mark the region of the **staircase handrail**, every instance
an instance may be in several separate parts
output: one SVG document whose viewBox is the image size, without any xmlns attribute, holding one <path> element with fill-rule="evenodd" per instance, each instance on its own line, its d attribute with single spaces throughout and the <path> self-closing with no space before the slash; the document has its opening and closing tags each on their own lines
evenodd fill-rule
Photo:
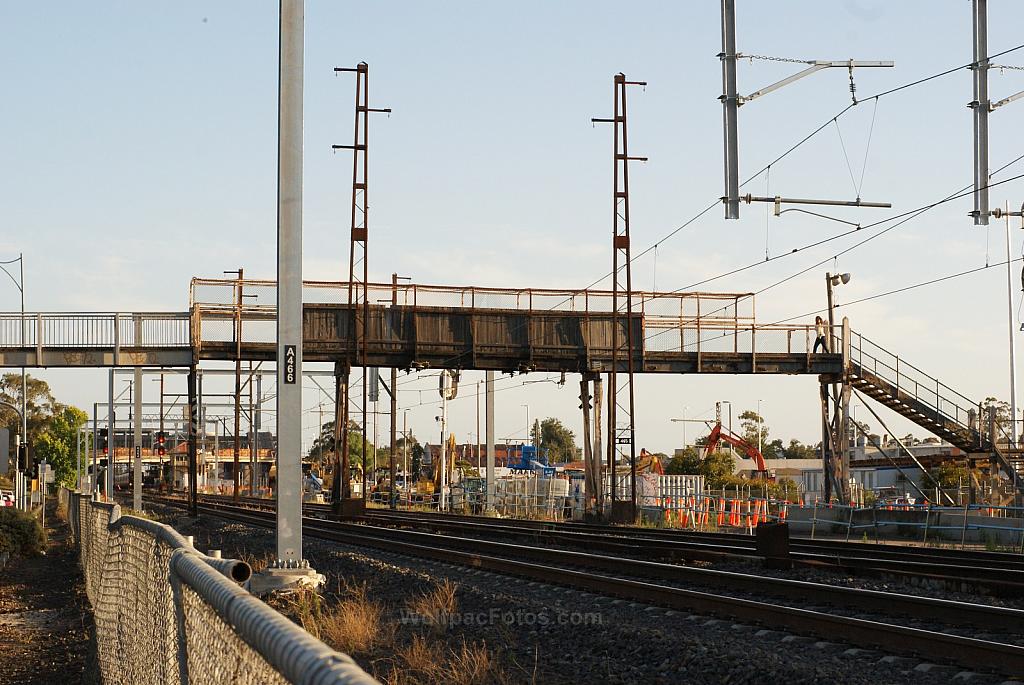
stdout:
<svg viewBox="0 0 1024 685">
<path fill-rule="evenodd" d="M 922 387 L 936 394 L 936 403 L 930 403 L 927 396 L 922 396 L 919 391 L 914 393 L 915 399 L 955 422 L 978 431 L 978 426 L 970 427 L 967 422 L 960 418 L 961 410 L 966 417 L 973 409 L 977 414 L 980 403 L 973 401 L 929 374 L 902 359 L 877 343 L 856 332 L 851 332 L 853 340 L 851 342 L 851 360 L 863 369 L 872 371 L 899 389 L 901 388 L 900 375 L 913 381 L 918 388 Z M 878 355 L 864 351 L 864 343 L 871 345 L 880 352 L 889 356 L 894 361 L 892 365 Z M 943 400 L 957 409 L 955 416 L 951 416 L 939 406 Z M 894 373 L 895 378 L 886 377 L 888 374 L 877 374 L 878 364 Z M 863 363 L 865 358 L 874 363 L 868 367 Z M 920 375 L 915 379 L 914 374 Z M 980 414 L 976 420 L 980 421 Z"/>
</svg>

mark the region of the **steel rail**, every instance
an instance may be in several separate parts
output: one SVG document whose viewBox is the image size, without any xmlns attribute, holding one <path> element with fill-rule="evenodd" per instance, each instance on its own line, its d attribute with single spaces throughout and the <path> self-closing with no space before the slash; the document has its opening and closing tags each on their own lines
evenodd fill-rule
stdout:
<svg viewBox="0 0 1024 685">
<path fill-rule="evenodd" d="M 452 536 L 381 529 L 306 518 L 304 525 L 311 536 L 351 545 L 368 547 L 532 579 L 548 584 L 557 584 L 681 610 L 711 614 L 844 641 L 867 647 L 957 664 L 983 671 L 995 670 L 1008 675 L 1024 675 L 1024 647 L 878 621 L 842 616 L 814 610 L 663 585 L 636 579 L 611 576 L 559 566 L 511 559 L 480 552 L 451 549 Z M 913 602 L 919 611 L 930 604 L 939 616 L 952 623 L 962 623 L 969 612 L 980 611 L 1020 627 L 1019 611 L 954 602 L 892 595 L 889 607 L 899 602 Z M 643 562 L 496 543 L 472 539 L 460 539 L 467 544 L 493 551 L 512 548 L 516 554 L 551 555 L 553 559 L 578 563 L 587 556 L 593 563 L 624 564 L 631 576 L 644 566 Z M 265 527 L 274 525 L 271 512 L 215 504 L 202 504 L 199 508 L 207 514 Z M 422 540 L 418 543 L 395 538 L 399 535 Z"/>
<path fill-rule="evenodd" d="M 664 531 L 625 527 L 599 526 L 462 516 L 444 514 L 374 511 L 353 519 L 371 523 L 386 521 L 392 524 L 516 539 L 529 539 L 534 541 L 621 554 L 636 554 L 645 558 L 711 562 L 742 559 L 761 559 L 755 548 L 756 540 L 749 535 Z M 1024 595 L 1024 561 L 1019 556 L 985 553 L 937 551 L 912 548 L 886 549 L 877 545 L 837 542 L 822 542 L 797 539 L 791 542 L 791 558 L 795 565 L 816 569 L 878 575 L 883 574 L 911 579 L 925 578 L 940 581 L 957 589 L 965 585 L 1004 595 Z M 330 517 L 330 506 L 306 504 L 306 512 Z M 273 509 L 273 500 L 250 498 L 244 504 Z M 227 501 L 217 496 L 206 496 L 207 501 Z"/>
</svg>

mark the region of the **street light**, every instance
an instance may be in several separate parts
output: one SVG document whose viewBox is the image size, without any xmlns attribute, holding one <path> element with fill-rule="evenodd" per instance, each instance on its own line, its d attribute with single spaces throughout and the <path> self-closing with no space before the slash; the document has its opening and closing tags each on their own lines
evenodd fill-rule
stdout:
<svg viewBox="0 0 1024 685">
<path fill-rule="evenodd" d="M 763 453 L 763 419 L 761 413 L 761 406 L 762 400 L 758 399 L 757 409 L 758 421 L 758 446 L 759 452 Z"/>
<path fill-rule="evenodd" d="M 26 342 L 25 311 L 24 266 L 23 253 L 19 253 L 19 258 L 0 262 L 0 267 L 19 291 L 20 295 L 21 319 L 21 345 L 24 349 Z M 22 427 L 22 433 L 21 438 L 23 442 L 27 442 L 27 383 L 25 366 L 21 368 L 22 376 L 22 407 L 21 411 Z M 15 263 L 19 263 L 19 278 L 17 281 L 6 267 Z"/>
<path fill-rule="evenodd" d="M 24 261 L 23 253 L 19 253 L 18 258 L 0 262 L 0 267 L 18 289 L 20 294 L 21 320 L 21 347 L 25 348 L 26 341 Z M 23 365 L 21 369 L 22 383 L 21 433 L 20 444 L 16 448 L 27 444 L 27 384 L 26 369 Z M 11 273 L 6 267 L 15 263 L 19 263 L 19 279 L 16 281 Z"/>
<path fill-rule="evenodd" d="M 687 416 L 688 405 L 684 405 L 683 410 L 682 418 L 670 418 L 670 422 L 677 422 L 683 424 L 682 428 L 683 432 L 683 449 L 687 448 L 686 425 L 688 421 Z"/>
<path fill-rule="evenodd" d="M 728 430 L 731 436 L 733 434 L 732 409 L 732 402 L 728 400 L 722 400 L 720 404 L 729 404 L 729 415 Z M 728 443 L 729 447 L 730 455 L 733 455 L 734 449 L 732 443 Z"/>
<path fill-rule="evenodd" d="M 827 300 L 828 310 L 829 332 L 827 337 L 828 345 L 827 350 L 831 353 L 836 352 L 833 348 L 834 316 L 833 291 L 834 286 L 850 283 L 851 278 L 851 274 L 847 272 L 835 275 L 826 272 Z"/>
</svg>

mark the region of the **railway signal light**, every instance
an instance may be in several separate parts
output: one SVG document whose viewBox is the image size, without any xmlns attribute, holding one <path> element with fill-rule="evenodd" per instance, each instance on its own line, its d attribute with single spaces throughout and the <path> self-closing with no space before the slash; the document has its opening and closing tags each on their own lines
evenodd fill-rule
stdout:
<svg viewBox="0 0 1024 685">
<path fill-rule="evenodd" d="M 165 432 L 161 431 L 156 433 L 157 441 L 157 454 L 160 456 L 164 456 L 166 453 L 166 437 Z"/>
<path fill-rule="evenodd" d="M 103 455 L 107 457 L 108 451 L 108 428 L 100 428 L 98 432 L 98 436 L 97 445 L 100 450 L 102 450 Z"/>
</svg>

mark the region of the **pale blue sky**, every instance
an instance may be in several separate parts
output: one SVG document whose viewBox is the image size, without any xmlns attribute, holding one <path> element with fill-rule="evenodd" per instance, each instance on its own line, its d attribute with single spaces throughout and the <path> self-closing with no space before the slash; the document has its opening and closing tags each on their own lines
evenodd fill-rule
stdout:
<svg viewBox="0 0 1024 685">
<path fill-rule="evenodd" d="M 333 75 L 332 67 L 370 63 L 372 105 L 395 110 L 371 124 L 371 279 L 386 280 L 393 270 L 422 282 L 514 286 L 581 287 L 609 270 L 610 130 L 590 127 L 589 117 L 610 114 L 612 74 L 620 70 L 651 85 L 630 93 L 630 149 L 651 159 L 631 173 L 634 245 L 647 247 L 722 193 L 718 2 L 539 2 L 351 3 L 307 0 L 304 266 L 308 278 L 339 280 L 346 275 L 350 163 L 329 145 L 351 142 L 352 77 Z M 273 277 L 275 256 L 277 2 L 141 3 L 0 3 L 5 98 L 0 120 L 0 259 L 25 252 L 30 310 L 185 310 L 191 275 L 215 276 L 240 265 L 253 277 Z M 856 71 L 861 97 L 971 60 L 971 20 L 968 0 L 782 0 L 772 3 L 738 0 L 738 47 L 744 53 L 812 59 L 895 59 L 897 68 Z M 852 326 L 972 397 L 1006 393 L 1005 271 L 996 269 L 945 284 L 848 308 Z M 971 180 L 970 74 L 967 70 L 879 100 L 862 198 L 893 202 L 895 214 L 943 197 Z M 838 299 L 853 299 L 984 264 L 987 243 L 994 262 L 1003 258 L 1002 227 L 973 228 L 968 198 L 935 210 L 838 260 L 838 268 L 855 274 Z M 775 436 L 818 440 L 814 378 L 658 377 L 639 381 L 639 442 L 667 452 L 678 443 L 681 430 L 669 417 L 708 411 L 717 399 L 730 399 L 740 409 L 761 405 Z M 765 256 L 765 208 L 744 206 L 741 221 L 725 222 L 717 209 L 634 265 L 637 287 L 675 289 Z M 741 108 L 741 177 L 746 177 L 849 103 L 846 72 L 832 69 Z M 756 193 L 848 198 L 854 193 L 834 126 L 786 159 L 748 188 Z M 579 432 L 574 378 L 565 389 L 540 383 L 500 394 L 499 436 L 522 434 L 526 402 L 533 416 L 557 415 Z M 758 317 L 772 322 L 822 305 L 822 267 L 757 298 Z M 853 244 L 849 237 L 703 287 L 723 291 L 754 291 Z M 774 256 L 843 228 L 792 213 L 769 220 L 769 250 Z M 992 167 L 1024 153 L 1019 141 L 1024 102 L 992 114 Z M 84 406 L 104 396 L 103 373 L 43 371 L 61 398 Z M 1010 0 L 991 1 L 990 52 L 1017 45 L 1024 7 Z M 865 102 L 838 122 L 858 178 L 874 106 Z M 798 65 L 743 61 L 739 89 L 747 94 L 797 69 Z M 993 99 L 1024 89 L 1024 71 L 992 72 Z M 474 430 L 471 401 L 453 404 L 453 429 L 461 440 Z M 435 432 L 430 404 L 409 412 L 422 440 Z M 993 204 L 1024 201 L 1024 181 L 994 189 Z M 863 224 L 890 214 L 885 209 L 835 213 Z M 0 286 L 0 309 L 17 309 L 17 290 Z M 409 382 L 431 403 L 436 380 Z M 1024 65 L 1024 49 L 1001 62 Z M 416 392 L 403 394 L 403 405 L 421 401 Z M 1006 173 L 1024 173 L 1024 161 Z"/>
</svg>

